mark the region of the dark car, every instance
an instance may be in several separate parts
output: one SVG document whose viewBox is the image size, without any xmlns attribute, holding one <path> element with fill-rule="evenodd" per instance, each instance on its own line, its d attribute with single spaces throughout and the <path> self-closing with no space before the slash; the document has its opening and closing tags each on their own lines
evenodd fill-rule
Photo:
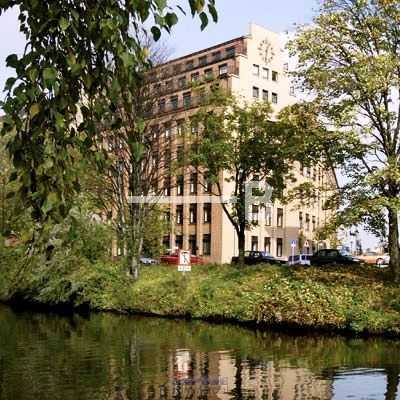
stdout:
<svg viewBox="0 0 400 400">
<path fill-rule="evenodd" d="M 264 263 L 281 265 L 285 264 L 285 261 L 277 259 L 267 252 L 259 251 L 246 251 L 245 254 L 245 264 L 248 265 L 252 265 Z M 237 264 L 239 260 L 239 256 L 238 258 L 237 256 L 232 258 L 232 264 Z"/>
<path fill-rule="evenodd" d="M 360 265 L 362 264 L 361 260 L 355 258 L 350 255 L 342 254 L 339 250 L 335 249 L 323 249 L 316 252 L 310 259 L 311 265 L 317 265 L 315 266 L 322 265 Z"/>
</svg>

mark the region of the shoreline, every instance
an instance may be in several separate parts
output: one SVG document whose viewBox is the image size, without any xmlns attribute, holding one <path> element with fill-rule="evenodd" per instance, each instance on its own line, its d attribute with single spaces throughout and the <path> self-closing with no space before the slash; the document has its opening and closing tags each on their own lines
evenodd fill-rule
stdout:
<svg viewBox="0 0 400 400">
<path fill-rule="evenodd" d="M 319 322 L 308 320 L 301 323 L 285 315 L 280 322 L 275 319 L 262 320 L 262 315 L 256 313 L 257 304 L 252 305 L 254 309 L 249 314 L 237 313 L 234 309 L 242 300 L 235 298 L 235 293 L 231 293 L 226 298 L 236 305 L 225 308 L 222 303 L 213 308 L 212 312 L 205 310 L 199 312 L 197 308 L 188 302 L 183 301 L 178 307 L 172 303 L 163 304 L 164 295 L 160 290 L 165 283 L 170 284 L 175 283 L 178 287 L 171 287 L 173 300 L 185 298 L 190 300 L 189 286 L 195 284 L 195 296 L 201 292 L 201 281 L 196 286 L 197 275 L 222 270 L 226 274 L 238 273 L 246 279 L 253 274 L 264 276 L 264 272 L 273 273 L 281 279 L 288 274 L 288 270 L 281 267 L 262 266 L 240 269 L 224 266 L 203 266 L 198 268 L 194 276 L 182 278 L 174 269 L 164 266 L 156 267 L 144 267 L 139 282 L 127 282 L 122 292 L 115 291 L 114 287 L 108 303 L 96 304 L 89 298 L 64 302 L 44 301 L 32 296 L 32 287 L 28 292 L 15 294 L 8 298 L 1 297 L 0 301 L 18 311 L 52 312 L 63 315 L 69 315 L 75 313 L 87 316 L 91 313 L 110 313 L 129 316 L 139 315 L 139 316 L 192 321 L 202 321 L 214 324 L 225 324 L 236 325 L 258 331 L 269 331 L 293 335 L 315 335 L 367 338 L 380 337 L 390 340 L 400 340 L 400 312 L 392 315 L 396 317 L 393 321 L 388 320 L 386 328 L 369 326 L 368 323 L 355 329 L 357 320 L 346 320 L 344 324 L 326 323 L 323 314 Z M 274 318 L 284 312 L 285 304 L 274 309 Z M 297 268 L 296 272 L 307 276 L 307 268 Z M 292 295 L 300 296 L 303 288 L 298 286 Z M 330 269 L 323 272 L 327 274 L 338 274 L 336 270 Z M 154 273 L 161 281 L 149 279 Z M 294 312 L 301 310 L 303 305 L 299 304 L 297 311 L 294 305 Z M 117 294 L 123 294 L 123 298 L 117 299 Z M 382 271 L 367 271 L 375 274 Z M 269 314 L 272 310 L 263 310 Z M 208 278 L 203 276 L 202 282 Z M 268 281 L 268 275 L 263 277 Z M 142 290 L 144 284 L 146 291 Z"/>
</svg>

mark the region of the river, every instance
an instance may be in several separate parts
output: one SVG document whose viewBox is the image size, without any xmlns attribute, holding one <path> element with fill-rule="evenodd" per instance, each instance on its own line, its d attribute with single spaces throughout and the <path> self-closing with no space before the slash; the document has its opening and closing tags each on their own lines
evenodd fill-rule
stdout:
<svg viewBox="0 0 400 400">
<path fill-rule="evenodd" d="M 400 399 L 399 375 L 400 371 L 400 342 L 376 338 L 367 340 L 363 339 L 316 335 L 308 336 L 256 331 L 232 325 L 219 325 L 196 321 L 171 320 L 137 316 L 122 316 L 107 314 L 92 314 L 86 317 L 76 314 L 66 316 L 28 311 L 16 311 L 0 304 L 0 400 L 67 400 L 184 399 L 285 399 Z"/>
</svg>

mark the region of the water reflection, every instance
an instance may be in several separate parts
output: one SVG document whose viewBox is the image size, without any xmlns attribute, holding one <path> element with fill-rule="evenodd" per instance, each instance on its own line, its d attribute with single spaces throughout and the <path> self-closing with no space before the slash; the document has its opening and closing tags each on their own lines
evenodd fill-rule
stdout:
<svg viewBox="0 0 400 400">
<path fill-rule="evenodd" d="M 16 313 L 8 308 L 0 306 L 0 399 L 44 399 L 105 399 L 109 400 L 138 399 L 285 399 L 400 399 L 398 392 L 400 367 L 399 352 L 400 344 L 395 341 L 350 339 L 335 337 L 292 337 L 286 335 L 252 331 L 232 326 L 139 317 L 128 317 L 108 315 L 93 315 L 87 319 L 77 315 L 68 317 L 30 313 Z"/>
</svg>

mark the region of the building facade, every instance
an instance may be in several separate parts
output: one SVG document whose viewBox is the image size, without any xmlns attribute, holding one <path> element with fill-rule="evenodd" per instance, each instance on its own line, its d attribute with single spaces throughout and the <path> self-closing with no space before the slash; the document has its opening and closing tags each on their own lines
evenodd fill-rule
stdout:
<svg viewBox="0 0 400 400">
<path fill-rule="evenodd" d="M 151 116 L 154 131 L 168 152 L 163 159 L 183 160 L 191 144 L 186 135 L 181 135 L 183 128 L 195 136 L 200 128 L 190 121 L 204 98 L 206 91 L 218 87 L 231 91 L 235 96 L 244 101 L 269 101 L 275 113 L 296 101 L 288 74 L 288 65 L 283 48 L 285 40 L 278 34 L 252 24 L 249 34 L 162 64 L 152 71 L 149 80 L 157 99 L 157 104 Z M 220 204 L 207 200 L 211 190 L 203 174 L 189 166 L 163 180 L 165 187 L 164 194 L 172 197 L 167 215 L 171 228 L 170 234 L 162 239 L 167 248 L 180 247 L 202 256 L 206 262 L 226 263 L 239 252 L 234 228 L 224 213 Z M 311 252 L 319 246 L 327 245 L 315 240 L 316 229 L 325 223 L 330 214 L 322 208 L 325 196 L 321 191 L 308 206 L 293 203 L 284 205 L 277 202 L 265 208 L 254 208 L 252 218 L 259 221 L 258 226 L 248 230 L 246 237 L 246 250 L 264 250 L 279 258 L 287 258 L 291 252 L 291 242 L 296 241 L 296 252 Z M 335 189 L 337 185 L 334 173 L 317 167 L 303 168 L 300 164 L 293 167 L 299 183 L 312 180 L 322 186 Z M 230 196 L 232 191 L 228 184 L 221 179 L 224 194 Z"/>
</svg>

